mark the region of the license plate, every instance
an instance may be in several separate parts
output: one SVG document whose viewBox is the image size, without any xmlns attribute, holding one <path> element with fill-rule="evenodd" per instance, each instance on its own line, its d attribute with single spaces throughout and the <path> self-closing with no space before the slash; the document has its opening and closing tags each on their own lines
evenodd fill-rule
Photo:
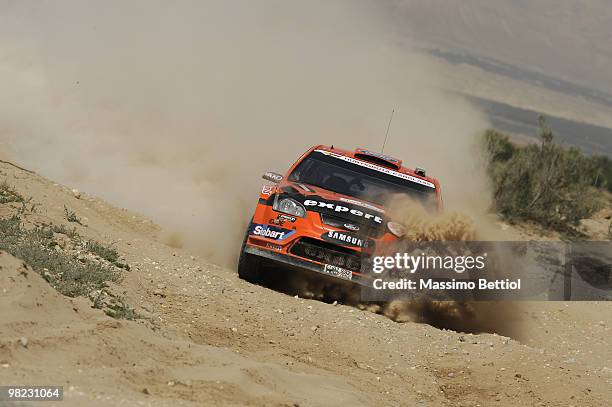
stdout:
<svg viewBox="0 0 612 407">
<path fill-rule="evenodd" d="M 352 280 L 352 272 L 349 270 L 336 266 L 328 264 L 325 264 L 323 270 L 324 273 L 338 278 L 348 280 Z"/>
</svg>

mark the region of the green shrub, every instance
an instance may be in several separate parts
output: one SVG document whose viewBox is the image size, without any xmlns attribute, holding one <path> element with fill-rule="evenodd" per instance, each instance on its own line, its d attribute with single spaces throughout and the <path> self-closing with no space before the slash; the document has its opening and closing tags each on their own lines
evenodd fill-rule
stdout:
<svg viewBox="0 0 612 407">
<path fill-rule="evenodd" d="M 63 224 L 59 225 L 52 225 L 48 226 L 49 230 L 50 230 L 55 233 L 63 234 L 67 236 L 71 239 L 74 240 L 78 240 L 80 237 L 75 227 L 71 228 L 73 229 L 69 229 L 65 226 Z"/>
<path fill-rule="evenodd" d="M 21 203 L 25 203 L 25 198 L 21 195 L 12 187 L 8 184 L 5 179 L 0 185 L 0 204 L 10 203 L 12 202 Z"/>
<path fill-rule="evenodd" d="M 110 246 L 105 246 L 98 242 L 93 240 L 89 240 L 85 246 L 86 250 L 100 257 L 113 264 L 117 264 L 119 259 L 119 254 L 116 249 Z"/>
<path fill-rule="evenodd" d="M 612 160 L 605 156 L 597 156 L 590 157 L 595 167 L 596 172 L 595 181 L 595 186 L 599 188 L 604 188 L 611 192 L 612 192 Z"/>
<path fill-rule="evenodd" d="M 38 273 L 52 286 L 64 295 L 71 297 L 88 296 L 93 302 L 93 307 L 102 309 L 106 314 L 116 318 L 134 319 L 139 317 L 123 298 L 108 292 L 107 288 L 110 282 L 117 282 L 121 277 L 119 267 L 129 271 L 129 266 L 119 262 L 120 256 L 114 247 L 101 244 L 93 240 L 84 240 L 73 226 L 72 230 L 64 225 L 45 224 L 41 226 L 26 227 L 21 219 L 29 209 L 25 206 L 31 204 L 30 213 L 36 210 L 31 198 L 25 199 L 4 181 L 0 185 L 0 204 L 13 203 L 21 203 L 22 208 L 10 217 L 0 218 L 0 249 L 22 260 Z M 64 206 L 65 216 L 68 221 L 82 224 L 75 211 L 70 211 Z M 58 239 L 57 234 L 65 235 L 70 240 Z M 96 256 L 84 255 L 83 250 Z"/>
<path fill-rule="evenodd" d="M 80 235 L 74 230 L 67 229 L 63 226 L 48 225 L 36 227 L 31 229 L 25 228 L 19 215 L 15 215 L 9 218 L 0 218 L 0 249 L 9 253 L 27 263 L 52 286 L 64 295 L 71 297 L 82 296 L 89 296 L 95 293 L 104 293 L 105 301 L 94 301 L 93 307 L 102 309 L 109 315 L 115 318 L 135 319 L 139 317 L 123 298 L 117 297 L 109 293 L 105 290 L 110 282 L 117 282 L 121 277 L 119 270 L 113 267 L 86 257 L 78 257 L 72 252 L 60 249 L 54 238 L 54 233 L 61 233 L 69 237 L 75 246 L 82 246 L 89 252 L 121 268 L 129 269 L 129 267 L 118 262 L 119 255 L 114 248 L 104 246 L 97 242 L 91 240 L 84 243 Z"/>
<path fill-rule="evenodd" d="M 595 161 L 574 148 L 566 148 L 553 142 L 553 133 L 541 116 L 540 121 L 540 143 L 519 147 L 512 145 L 507 136 L 494 131 L 488 131 L 485 135 L 485 146 L 490 156 L 489 173 L 492 183 L 495 209 L 506 218 L 520 220 L 532 220 L 546 227 L 562 230 L 575 227 L 580 220 L 588 217 L 600 207 L 600 194 L 595 190 L 598 168 Z"/>
<path fill-rule="evenodd" d="M 76 223 L 80 225 L 83 225 L 81 220 L 77 215 L 75 211 L 74 211 L 69 210 L 64 204 L 65 219 L 72 223 Z"/>
<path fill-rule="evenodd" d="M 136 312 L 130 305 L 125 302 L 124 298 L 120 297 L 115 297 L 113 301 L 104 308 L 104 311 L 107 315 L 117 319 L 124 319 L 133 320 L 139 318 L 139 316 Z"/>
<path fill-rule="evenodd" d="M 72 297 L 85 295 L 92 291 L 106 287 L 108 282 L 118 280 L 120 276 L 116 271 L 105 265 L 90 261 L 83 262 L 67 253 L 56 249 L 57 244 L 53 238 L 53 227 L 37 227 L 33 229 L 27 229 L 23 227 L 19 215 L 8 218 L 0 219 L 0 250 L 3 250 L 24 261 L 40 274 L 55 288 L 64 295 Z"/>
<path fill-rule="evenodd" d="M 495 130 L 487 130 L 485 133 L 485 140 L 486 148 L 489 154 L 490 160 L 493 162 L 504 162 L 512 158 L 517 149 L 511 141 L 510 141 L 508 136 Z"/>
</svg>

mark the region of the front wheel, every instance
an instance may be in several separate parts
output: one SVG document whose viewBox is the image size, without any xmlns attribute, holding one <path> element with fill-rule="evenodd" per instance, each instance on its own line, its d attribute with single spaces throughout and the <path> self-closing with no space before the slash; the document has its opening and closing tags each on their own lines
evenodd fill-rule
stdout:
<svg viewBox="0 0 612 407">
<path fill-rule="evenodd" d="M 253 255 L 245 252 L 246 244 L 248 237 L 248 228 L 244 239 L 241 250 L 238 265 L 238 274 L 240 278 L 249 282 L 256 284 L 261 282 L 261 257 Z"/>
</svg>

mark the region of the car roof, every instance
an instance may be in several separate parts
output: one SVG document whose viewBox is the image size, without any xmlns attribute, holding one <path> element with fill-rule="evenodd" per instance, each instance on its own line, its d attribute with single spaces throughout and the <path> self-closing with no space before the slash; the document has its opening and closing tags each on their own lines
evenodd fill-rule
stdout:
<svg viewBox="0 0 612 407">
<path fill-rule="evenodd" d="M 431 182 L 435 184 L 437 189 L 439 187 L 439 183 L 437 179 L 429 176 L 418 174 L 415 169 L 408 168 L 402 165 L 402 161 L 382 153 L 373 152 L 373 151 L 361 148 L 357 148 L 352 151 L 332 146 L 318 145 L 312 148 L 312 150 L 321 150 L 331 152 L 355 159 L 384 167 L 405 174 L 419 178 L 423 180 Z"/>
</svg>

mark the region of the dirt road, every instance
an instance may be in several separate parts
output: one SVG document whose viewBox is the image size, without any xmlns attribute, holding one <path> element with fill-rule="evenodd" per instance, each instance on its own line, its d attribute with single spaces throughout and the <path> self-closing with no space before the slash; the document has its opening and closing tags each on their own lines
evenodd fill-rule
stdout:
<svg viewBox="0 0 612 407">
<path fill-rule="evenodd" d="M 115 245 L 131 268 L 112 289 L 124 296 L 143 318 L 136 321 L 116 320 L 91 307 L 88 299 L 62 297 L 28 266 L 4 252 L 0 256 L 0 384 L 63 384 L 66 396 L 57 406 L 106 405 L 196 406 L 201 405 L 357 406 L 362 405 L 409 406 L 413 405 L 470 406 L 511 405 L 574 406 L 606 406 L 612 398 L 612 303 L 524 303 L 499 316 L 514 320 L 497 326 L 512 326 L 511 337 L 488 333 L 480 334 L 460 333 L 414 322 L 397 323 L 384 316 L 350 306 L 304 299 L 240 281 L 233 270 L 221 268 L 185 251 L 170 248 L 162 242 L 160 228 L 143 217 L 112 206 L 94 197 L 76 194 L 69 189 L 5 163 L 0 163 L 0 177 L 37 203 L 37 212 L 28 216 L 32 222 L 65 223 L 64 204 L 76 212 L 87 226 L 76 226 L 81 235 Z M 11 210 L 0 205 L 0 216 Z"/>
</svg>

